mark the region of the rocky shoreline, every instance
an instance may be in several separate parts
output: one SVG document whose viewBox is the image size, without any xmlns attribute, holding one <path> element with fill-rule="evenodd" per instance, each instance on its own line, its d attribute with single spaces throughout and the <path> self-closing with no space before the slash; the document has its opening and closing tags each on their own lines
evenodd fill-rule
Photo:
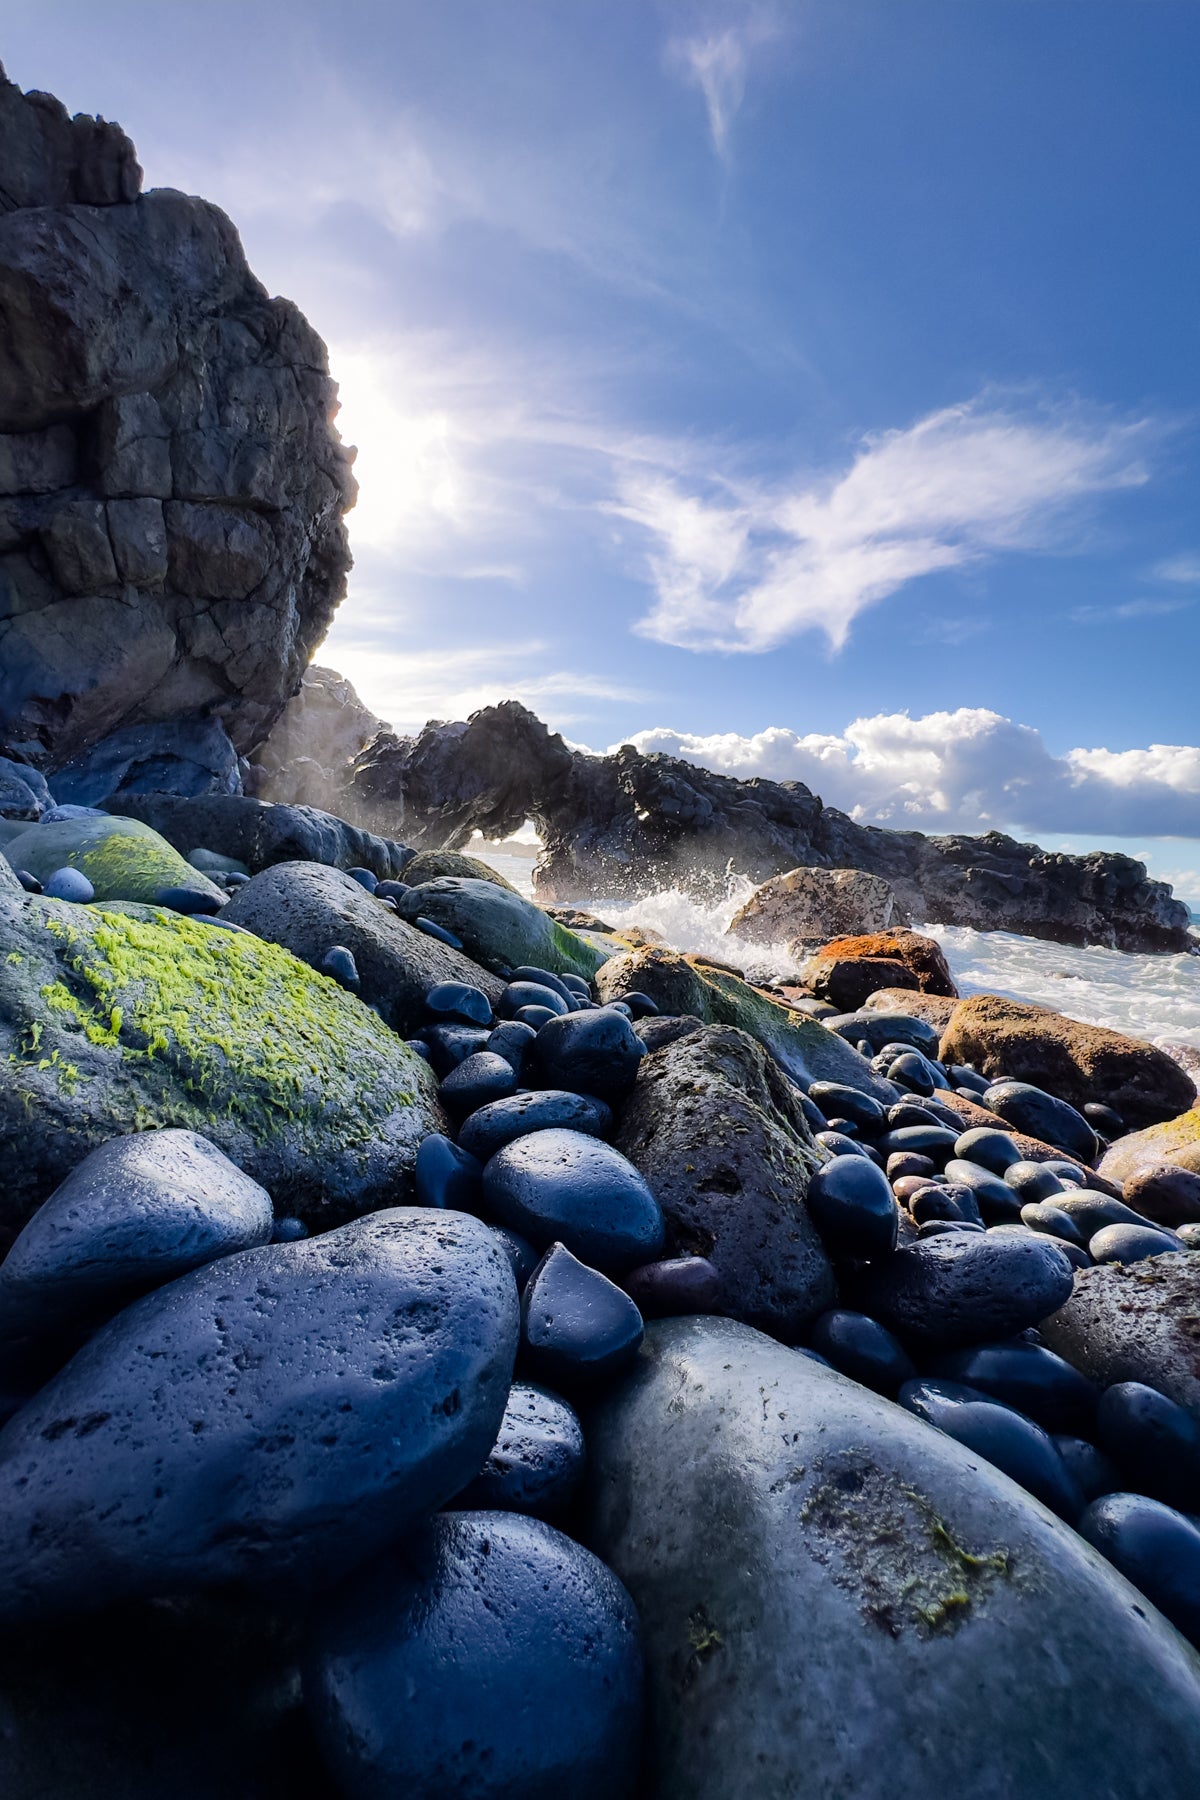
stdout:
<svg viewBox="0 0 1200 1800">
<path fill-rule="evenodd" d="M 245 863 L 196 843 L 186 857 L 139 818 L 51 805 L 0 858 L 0 1163 L 5 1173 L 0 1271 L 0 1700 L 5 1794 L 343 1796 L 549 1793 L 669 1797 L 756 1794 L 922 1792 L 937 1766 L 973 1795 L 1038 1791 L 1040 1769 L 1068 1794 L 1189 1794 L 1199 1751 L 1200 1587 L 1200 1109 L 1190 1077 L 1153 1046 L 998 997 L 957 998 L 936 944 L 905 928 L 829 942 L 787 993 L 755 988 L 727 967 L 628 939 L 596 919 L 555 920 L 475 859 L 380 846 L 380 868 L 273 857 L 290 822 L 245 833 Z M 179 841 L 212 821 L 214 801 L 175 798 L 169 812 Z M 229 1641 L 239 1691 L 210 1666 L 214 1631 Z M 871 1702 L 846 1732 L 846 1695 L 867 1685 Z M 308 849 L 362 847 L 329 824 Z M 930 1681 L 949 1742 L 924 1730 Z"/>
<path fill-rule="evenodd" d="M 350 471 L 321 340 L 250 274 L 232 223 L 202 200 L 148 191 L 125 133 L 0 80 L 0 1789 L 7 1800 L 558 1800 L 793 1800 L 797 1794 L 918 1800 L 945 1784 L 973 1800 L 1191 1800 L 1200 1759 L 1200 1106 L 1190 1074 L 1155 1046 L 995 994 L 960 997 L 938 945 L 909 927 L 927 913 L 1074 942 L 1185 949 L 1184 909 L 1129 859 L 1047 857 L 1032 845 L 865 831 L 797 784 L 737 783 L 661 756 L 581 757 L 515 704 L 397 740 L 329 672 L 303 671 L 344 590 Z M 730 859 L 761 883 L 737 924 L 803 951 L 801 979 L 781 987 L 582 912 L 534 904 L 460 845 L 535 817 L 543 827 L 542 901 L 720 882 Z"/>
</svg>

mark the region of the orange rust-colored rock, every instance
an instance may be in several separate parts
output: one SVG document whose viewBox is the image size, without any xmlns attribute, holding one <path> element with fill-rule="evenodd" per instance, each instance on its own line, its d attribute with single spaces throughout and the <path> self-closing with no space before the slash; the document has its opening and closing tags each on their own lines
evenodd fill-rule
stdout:
<svg viewBox="0 0 1200 1800">
<path fill-rule="evenodd" d="M 921 992 L 957 998 L 957 991 L 942 949 L 935 939 L 908 930 L 894 930 L 853 937 L 834 938 L 821 947 L 812 959 L 814 965 L 828 958 L 842 960 L 869 958 L 899 963 L 915 977 Z"/>
</svg>

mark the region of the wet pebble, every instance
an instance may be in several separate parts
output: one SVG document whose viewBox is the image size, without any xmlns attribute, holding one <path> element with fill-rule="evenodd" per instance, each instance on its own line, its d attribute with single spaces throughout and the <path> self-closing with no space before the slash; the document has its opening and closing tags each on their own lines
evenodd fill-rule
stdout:
<svg viewBox="0 0 1200 1800">
<path fill-rule="evenodd" d="M 653 999 L 645 993 L 636 991 L 623 993 L 615 997 L 624 1005 L 633 1020 L 659 1016 L 660 1009 Z"/>
<path fill-rule="evenodd" d="M 425 1011 L 434 1023 L 457 1023 L 480 1026 L 490 1026 L 492 1021 L 492 1008 L 487 996 L 479 988 L 460 982 L 437 983 L 426 995 L 424 1002 Z"/>
<path fill-rule="evenodd" d="M 816 1080 L 810 1086 L 808 1096 L 828 1120 L 837 1117 L 850 1120 L 872 1137 L 883 1131 L 885 1119 L 884 1109 L 874 1098 L 843 1083 Z"/>
<path fill-rule="evenodd" d="M 570 1000 L 560 992 L 541 983 L 523 980 L 509 982 L 501 995 L 497 1007 L 498 1015 L 502 1018 L 517 1018 L 528 1008 L 544 1009 L 550 1016 L 559 1016 L 568 1013 L 571 1005 Z"/>
<path fill-rule="evenodd" d="M 1137 1493 L 1109 1493 L 1091 1504 L 1078 1522 L 1078 1531 L 1128 1579 L 1200 1651 L 1200 1528 L 1172 1507 Z"/>
<path fill-rule="evenodd" d="M 536 1385 L 517 1382 L 512 1385 L 497 1440 L 478 1475 L 456 1496 L 452 1504 L 456 1510 L 500 1509 L 547 1519 L 557 1518 L 573 1497 L 583 1475 L 585 1456 L 584 1435 L 576 1412 L 562 1397 Z"/>
<path fill-rule="evenodd" d="M 1200 1222 L 1200 1174 L 1168 1162 L 1158 1162 L 1137 1171 L 1126 1180 L 1124 1187 L 1126 1203 L 1138 1213 L 1153 1222 L 1173 1228 L 1186 1224 Z"/>
<path fill-rule="evenodd" d="M 619 1270 L 653 1259 L 664 1246 L 664 1222 L 659 1204 L 637 1169 L 613 1147 L 576 1130 L 550 1128 L 519 1137 L 494 1154 L 485 1165 L 483 1179 L 484 1204 L 492 1216 L 543 1248 L 556 1241 L 596 1268 Z"/>
<path fill-rule="evenodd" d="M 1048 1201 L 1041 1201 L 1022 1205 L 1020 1217 L 1023 1223 L 1032 1229 L 1086 1249 L 1087 1241 L 1072 1218 L 1059 1207 Z"/>
<path fill-rule="evenodd" d="M 430 1062 L 439 1079 L 443 1079 L 467 1057 L 486 1049 L 489 1033 L 481 1027 L 451 1024 L 424 1027 L 418 1036 L 428 1045 Z"/>
<path fill-rule="evenodd" d="M 1096 1442 L 1125 1471 L 1126 1485 L 1187 1511 L 1200 1507 L 1200 1427 L 1188 1410 L 1142 1382 L 1122 1382 L 1109 1387 L 1100 1398 L 1096 1420 Z"/>
<path fill-rule="evenodd" d="M 861 1309 L 879 1319 L 904 1340 L 931 1352 L 1010 1336 L 1056 1311 L 1071 1294 L 1074 1273 L 1064 1247 L 1027 1231 L 1002 1228 L 984 1233 L 957 1230 L 902 1248 L 863 1277 L 856 1298 Z"/>
<path fill-rule="evenodd" d="M 1088 1503 L 1105 1494 L 1119 1491 L 1122 1486 L 1122 1479 L 1115 1463 L 1088 1439 L 1054 1432 L 1053 1439 L 1068 1471 L 1076 1482 Z"/>
<path fill-rule="evenodd" d="M 1023 1413 L 1050 1432 L 1090 1431 L 1100 1393 L 1094 1384 L 1061 1357 L 1041 1345 L 1013 1338 L 1004 1341 L 971 1347 L 937 1356 L 928 1366 L 928 1374 L 965 1384 Z"/>
<path fill-rule="evenodd" d="M 1184 1247 L 1177 1235 L 1149 1225 L 1116 1224 L 1103 1227 L 1088 1240 L 1088 1249 L 1095 1263 L 1118 1263 L 1129 1264 L 1166 1253 L 1183 1251 Z"/>
<path fill-rule="evenodd" d="M 86 904 L 95 899 L 95 887 L 82 872 L 69 866 L 65 866 L 54 871 L 43 885 L 42 891 L 48 897 L 77 904 Z"/>
<path fill-rule="evenodd" d="M 456 1211 L 477 1212 L 482 1202 L 482 1166 L 478 1160 L 443 1134 L 433 1133 L 424 1138 L 418 1148 L 415 1167 L 415 1191 L 418 1205 Z"/>
<path fill-rule="evenodd" d="M 612 1110 L 606 1103 L 592 1097 L 555 1089 L 543 1089 L 515 1094 L 482 1107 L 462 1125 L 459 1135 L 460 1143 L 485 1162 L 508 1144 L 533 1132 L 551 1129 L 564 1129 L 599 1138 L 607 1135 L 612 1125 Z"/>
<path fill-rule="evenodd" d="M 994 1127 L 974 1127 L 961 1134 L 954 1147 L 954 1157 L 969 1161 L 1000 1177 L 1008 1167 L 1022 1160 L 1022 1154 L 1012 1135 Z"/>
<path fill-rule="evenodd" d="M 540 1380 L 569 1392 L 610 1379 L 634 1361 L 644 1333 L 642 1315 L 632 1298 L 603 1274 L 574 1256 L 562 1243 L 555 1243 L 543 1256 L 521 1295 L 521 1354 L 525 1364 Z"/>
<path fill-rule="evenodd" d="M 820 1167 L 811 1177 L 807 1197 L 807 1209 L 828 1250 L 832 1255 L 865 1258 L 886 1257 L 894 1250 L 897 1241 L 898 1215 L 896 1203 L 885 1173 L 863 1156 L 842 1153 Z"/>
<path fill-rule="evenodd" d="M 974 1195 L 982 1218 L 987 1225 L 1019 1221 L 1022 1203 L 1021 1196 L 998 1175 L 979 1164 L 956 1155 L 947 1162 L 944 1173 L 947 1179 L 955 1184 L 969 1186 Z"/>
<path fill-rule="evenodd" d="M 451 1512 L 434 1519 L 394 1553 L 346 1584 L 314 1630 L 303 1673 L 304 1693 L 318 1743 L 344 1800 L 508 1800 L 515 1796 L 571 1795 L 571 1800 L 603 1800 L 634 1792 L 640 1733 L 642 1669 L 636 1611 L 616 1576 L 597 1558 L 543 1521 L 507 1512 Z"/>
<path fill-rule="evenodd" d="M 930 1177 L 938 1173 L 938 1167 L 932 1159 L 916 1152 L 894 1151 L 888 1157 L 886 1163 L 886 1174 L 893 1183 L 900 1179 L 913 1176 Z"/>
<path fill-rule="evenodd" d="M 546 1085 L 595 1096 L 611 1104 L 625 1098 L 633 1088 L 645 1048 L 626 1015 L 607 1007 L 592 1011 L 570 1014 L 547 1023 L 539 1032 L 534 1055 Z"/>
<path fill-rule="evenodd" d="M 466 1058 L 451 1071 L 441 1084 L 440 1099 L 454 1118 L 462 1119 L 489 1103 L 504 1099 L 515 1092 L 517 1077 L 512 1064 L 502 1056 L 483 1050 Z"/>
<path fill-rule="evenodd" d="M 877 1148 L 884 1158 L 896 1153 L 914 1153 L 930 1157 L 941 1167 L 955 1148 L 956 1134 L 951 1128 L 931 1122 L 904 1126 L 890 1130 L 878 1139 Z"/>
<path fill-rule="evenodd" d="M 1049 1435 L 1032 1420 L 963 1383 L 926 1377 L 906 1383 L 899 1391 L 898 1402 L 998 1468 L 1070 1523 L 1083 1511 L 1084 1498 Z"/>
<path fill-rule="evenodd" d="M 1095 1161 L 1099 1147 L 1093 1127 L 1074 1107 L 1034 1085 L 1018 1081 L 1003 1081 L 991 1085 L 985 1093 L 982 1103 L 1021 1132 L 1064 1150 L 1088 1163 Z"/>
<path fill-rule="evenodd" d="M 710 1259 L 692 1254 L 639 1265 L 622 1276 L 622 1284 L 633 1300 L 644 1318 L 657 1318 L 721 1312 L 721 1284 L 718 1272 Z"/>
<path fill-rule="evenodd" d="M 1023 1205 L 1038 1202 L 1063 1192 L 1063 1184 L 1047 1164 L 1022 1160 L 1012 1164 L 1005 1170 L 1003 1179 L 1020 1197 Z"/>
<path fill-rule="evenodd" d="M 834 1309 L 822 1315 L 814 1324 L 811 1336 L 811 1347 L 841 1373 L 890 1398 L 894 1397 L 902 1383 L 915 1378 L 917 1372 L 910 1357 L 898 1339 L 879 1322 L 865 1314 L 844 1309 Z"/>
<path fill-rule="evenodd" d="M 345 873 L 369 893 L 375 894 L 379 885 L 378 879 L 370 869 L 359 866 L 346 869 Z"/>
<path fill-rule="evenodd" d="M 528 1024 L 515 1020 L 506 1020 L 495 1026 L 487 1038 L 485 1047 L 489 1052 L 503 1056 L 512 1064 L 520 1082 L 523 1078 L 526 1064 L 536 1033 Z"/>
<path fill-rule="evenodd" d="M 453 949 L 464 950 L 463 941 L 453 933 L 434 921 L 423 915 L 418 915 L 412 922 L 420 931 Z"/>
</svg>

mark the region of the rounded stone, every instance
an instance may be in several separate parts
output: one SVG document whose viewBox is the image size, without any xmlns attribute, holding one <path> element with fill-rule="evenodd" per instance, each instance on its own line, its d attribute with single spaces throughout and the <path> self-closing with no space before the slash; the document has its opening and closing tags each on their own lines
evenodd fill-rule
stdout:
<svg viewBox="0 0 1200 1800">
<path fill-rule="evenodd" d="M 645 1319 L 720 1312 L 721 1284 L 719 1273 L 712 1262 L 703 1256 L 690 1255 L 669 1258 L 641 1265 L 629 1271 L 622 1279 L 622 1284 Z"/>
<path fill-rule="evenodd" d="M 500 1018 L 517 1018 L 526 1008 L 535 1007 L 543 1009 L 553 1016 L 565 1015 L 570 1009 L 570 999 L 562 992 L 543 983 L 517 979 L 506 986 L 498 1002 L 497 1011 Z"/>
<path fill-rule="evenodd" d="M 304 1670 L 304 1691 L 320 1749 L 345 1800 L 507 1800 L 518 1795 L 604 1800 L 634 1791 L 640 1732 L 642 1669 L 636 1611 L 619 1581 L 596 1557 L 540 1520 L 496 1512 L 456 1512 L 437 1517 L 400 1553 L 374 1565 L 344 1590 L 316 1627 Z"/>
<path fill-rule="evenodd" d="M 512 1511 L 548 1519 L 557 1518 L 572 1499 L 583 1476 L 585 1457 L 584 1435 L 577 1414 L 564 1399 L 542 1387 L 518 1382 L 511 1388 L 499 1434 L 481 1470 L 453 1500 L 455 1509 Z"/>
<path fill-rule="evenodd" d="M 1099 1394 L 1097 1387 L 1065 1360 L 1043 1346 L 1014 1338 L 939 1355 L 927 1367 L 931 1375 L 964 1384 L 1028 1416 L 1049 1432 L 1091 1431 Z"/>
<path fill-rule="evenodd" d="M 232 1583 L 302 1595 L 383 1549 L 452 1496 L 479 1469 L 500 1427 L 518 1339 L 518 1300 L 508 1261 L 487 1225 L 463 1215 L 403 1207 L 377 1213 L 301 1242 L 265 1246 L 207 1264 L 134 1303 L 105 1325 L 0 1432 L 0 1620 L 13 1625 L 132 1598 Z"/>
<path fill-rule="evenodd" d="M 476 1213 L 482 1202 L 482 1165 L 467 1149 L 455 1144 L 443 1134 L 431 1133 L 423 1139 L 418 1149 L 415 1167 L 415 1190 L 418 1206 Z"/>
<path fill-rule="evenodd" d="M 1042 1201 L 1022 1205 L 1021 1221 L 1032 1230 L 1042 1232 L 1066 1243 L 1086 1249 L 1087 1243 L 1079 1228 L 1069 1215 L 1050 1202 Z"/>
<path fill-rule="evenodd" d="M 809 1183 L 806 1205 L 828 1251 L 833 1255 L 867 1258 L 886 1257 L 895 1249 L 898 1231 L 898 1210 L 886 1175 L 874 1163 L 858 1155 L 839 1155 L 817 1168 Z"/>
<path fill-rule="evenodd" d="M 489 1052 L 501 1055 L 511 1062 L 518 1076 L 522 1078 L 531 1047 L 536 1037 L 536 1033 L 531 1026 L 515 1019 L 503 1021 L 494 1028 L 487 1038 L 485 1047 Z"/>
<path fill-rule="evenodd" d="M 827 1119 L 837 1116 L 850 1120 L 872 1137 L 883 1130 L 885 1122 L 884 1109 L 877 1100 L 843 1083 L 828 1081 L 817 1081 L 810 1084 L 808 1096 Z"/>
<path fill-rule="evenodd" d="M 589 989 L 580 977 L 568 978 L 538 966 L 530 965 L 520 965 L 513 970 L 509 979 L 510 983 L 531 983 L 552 991 L 559 995 L 569 1007 L 577 993 L 582 992 L 583 997 L 590 997 Z M 573 985 L 574 981 L 580 981 L 579 990 Z"/>
<path fill-rule="evenodd" d="M 522 1007 L 515 1016 L 515 1021 L 524 1024 L 536 1033 L 558 1016 L 549 1006 L 528 1005 Z"/>
<path fill-rule="evenodd" d="M 514 1093 L 517 1077 L 511 1063 L 504 1057 L 484 1050 L 472 1054 L 456 1066 L 441 1083 L 440 1098 L 453 1117 L 461 1119 L 490 1103 L 506 1098 Z"/>
<path fill-rule="evenodd" d="M 982 1103 L 1019 1131 L 1063 1150 L 1089 1164 L 1094 1162 L 1099 1152 L 1099 1144 L 1094 1130 L 1082 1114 L 1066 1102 L 1029 1083 L 1013 1080 L 995 1083 L 986 1090 Z"/>
<path fill-rule="evenodd" d="M 865 1314 L 843 1309 L 834 1309 L 820 1316 L 813 1328 L 811 1345 L 833 1368 L 879 1393 L 893 1398 L 903 1383 L 915 1378 L 917 1372 L 907 1352 L 897 1338 L 876 1320 Z"/>
<path fill-rule="evenodd" d="M 932 1095 L 939 1083 L 927 1059 L 917 1051 L 907 1051 L 888 1064 L 886 1072 L 889 1079 L 921 1095 Z"/>
<path fill-rule="evenodd" d="M 942 1166 L 955 1148 L 956 1135 L 955 1130 L 932 1121 L 924 1124 L 910 1125 L 890 1130 L 878 1139 L 877 1146 L 880 1154 L 886 1157 L 896 1153 L 914 1153 L 931 1157 Z"/>
<path fill-rule="evenodd" d="M 378 879 L 372 870 L 365 867 L 357 866 L 346 869 L 345 873 L 368 892 L 373 894 L 378 891 L 379 884 Z"/>
<path fill-rule="evenodd" d="M 564 1129 L 598 1138 L 605 1136 L 612 1126 L 612 1111 L 602 1100 L 553 1088 L 512 1094 L 481 1107 L 460 1127 L 459 1142 L 483 1163 L 516 1139 L 547 1129 Z"/>
<path fill-rule="evenodd" d="M 1068 1472 L 1050 1436 L 1029 1418 L 973 1388 L 954 1381 L 925 1377 L 905 1383 L 899 1392 L 898 1403 L 994 1465 L 1065 1520 L 1072 1523 L 1084 1509 L 1083 1494 Z"/>
<path fill-rule="evenodd" d="M 830 1157 L 853 1156 L 872 1162 L 876 1161 L 869 1146 L 841 1131 L 829 1127 L 816 1133 L 815 1140 Z"/>
<path fill-rule="evenodd" d="M 546 1085 L 595 1096 L 611 1104 L 623 1099 L 633 1088 L 645 1047 L 625 1015 L 608 1007 L 569 1015 L 549 1022 L 539 1031 L 534 1055 Z"/>
<path fill-rule="evenodd" d="M 42 890 L 47 897 L 77 904 L 87 904 L 95 898 L 95 887 L 82 872 L 70 866 L 64 866 L 52 872 L 43 885 Z"/>
<path fill-rule="evenodd" d="M 997 1176 L 1002 1176 L 1008 1167 L 1022 1160 L 1022 1154 L 1012 1135 L 994 1127 L 974 1127 L 961 1134 L 954 1146 L 955 1157 L 972 1163 Z"/>
<path fill-rule="evenodd" d="M 1136 1170 L 1124 1183 L 1124 1200 L 1133 1210 L 1155 1223 L 1175 1228 L 1181 1225 L 1200 1222 L 1200 1174 L 1165 1161 Z"/>
<path fill-rule="evenodd" d="M 1200 1651 L 1200 1529 L 1180 1512 L 1156 1500 L 1132 1493 L 1110 1493 L 1092 1503 L 1079 1521 L 1078 1532 L 1117 1569 Z"/>
<path fill-rule="evenodd" d="M 334 945 L 327 950 L 321 960 L 319 967 L 321 973 L 336 981 L 350 992 L 357 993 L 361 985 L 359 972 L 352 952 L 346 946 Z"/>
<path fill-rule="evenodd" d="M 603 1270 L 621 1270 L 651 1259 L 662 1249 L 665 1235 L 661 1209 L 649 1187 L 631 1163 L 614 1148 L 576 1130 L 550 1128 L 519 1137 L 494 1154 L 485 1165 L 483 1179 L 484 1203 L 493 1216 L 543 1249 L 557 1240 L 588 1264 Z"/>
<path fill-rule="evenodd" d="M 464 947 L 462 940 L 452 932 L 425 916 L 417 915 L 412 922 L 421 932 L 453 949 L 461 951 Z"/>
<path fill-rule="evenodd" d="M 1122 1485 L 1120 1473 L 1110 1458 L 1089 1440 L 1064 1434 L 1052 1434 L 1056 1446 L 1069 1473 L 1076 1483 L 1088 1503 L 1105 1494 L 1118 1491 Z"/>
<path fill-rule="evenodd" d="M 929 1351 L 955 1348 L 1013 1335 L 1053 1313 L 1071 1295 L 1073 1269 L 1063 1249 L 1047 1238 L 1023 1231 L 955 1232 L 904 1247 L 861 1278 L 856 1303 L 907 1342 Z"/>
<path fill-rule="evenodd" d="M 1124 1471 L 1127 1485 L 1183 1510 L 1200 1510 L 1200 1425 L 1184 1407 L 1142 1382 L 1121 1382 L 1107 1388 L 1100 1399 L 1096 1419 L 1096 1442 Z"/>
<path fill-rule="evenodd" d="M 1005 1170 L 1003 1180 L 1019 1195 L 1023 1207 L 1028 1204 L 1035 1204 L 1063 1192 L 1063 1184 L 1047 1164 L 1023 1160 L 1012 1164 Z"/>
<path fill-rule="evenodd" d="M 419 1037 L 429 1046 L 431 1064 L 439 1079 L 443 1079 L 457 1066 L 468 1057 L 485 1050 L 490 1035 L 481 1027 L 452 1024 L 423 1027 Z"/>
<path fill-rule="evenodd" d="M 640 991 L 636 990 L 616 995 L 615 999 L 623 1003 L 633 1020 L 637 1020 L 659 1016 L 660 1008 L 651 997 Z"/>
<path fill-rule="evenodd" d="M 206 890 L 180 886 L 167 886 L 159 889 L 155 896 L 155 903 L 185 916 L 213 915 L 219 912 L 223 902 L 219 895 Z"/>
<path fill-rule="evenodd" d="M 271 1234 L 271 1241 L 275 1243 L 289 1243 L 299 1241 L 309 1236 L 308 1227 L 299 1219 L 293 1216 L 286 1216 L 275 1221 Z"/>
<path fill-rule="evenodd" d="M 456 1023 L 489 1027 L 492 1022 L 492 1006 L 486 994 L 476 987 L 460 982 L 443 982 L 434 986 L 425 996 L 425 1010 L 435 1022 Z"/>
<path fill-rule="evenodd" d="M 554 1243 L 539 1263 L 521 1295 L 521 1351 L 523 1360 L 542 1380 L 572 1392 L 612 1378 L 634 1360 L 643 1337 L 643 1319 L 633 1299 L 602 1273 L 578 1260 L 562 1243 Z"/>
<path fill-rule="evenodd" d="M 661 1800 L 788 1800 L 797 1795 L 853 1796 L 855 1800 L 921 1800 L 940 1792 L 987 1800 L 1028 1797 L 1192 1800 L 1200 1757 L 1200 1687 L 1195 1656 L 1135 1591 L 1069 1530 L 979 1457 L 867 1389 L 729 1319 L 679 1319 L 650 1324 L 638 1364 L 588 1418 L 593 1509 L 586 1539 L 627 1585 L 641 1614 L 647 1673 L 646 1791 Z"/>
<path fill-rule="evenodd" d="M 1102 1228 L 1088 1240 L 1088 1249 L 1093 1261 L 1098 1264 L 1111 1263 L 1131 1264 L 1167 1253 L 1184 1251 L 1184 1246 L 1174 1234 L 1168 1234 L 1165 1230 L 1147 1225 L 1114 1224 Z"/>
<path fill-rule="evenodd" d="M 538 1251 L 524 1238 L 506 1228 L 492 1225 L 491 1229 L 508 1257 L 519 1294 L 522 1293 L 539 1261 Z"/>
</svg>

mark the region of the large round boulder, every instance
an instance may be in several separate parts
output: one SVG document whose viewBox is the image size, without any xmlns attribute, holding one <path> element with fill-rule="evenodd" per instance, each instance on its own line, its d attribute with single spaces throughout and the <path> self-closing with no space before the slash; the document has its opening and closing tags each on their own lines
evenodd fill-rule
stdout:
<svg viewBox="0 0 1200 1800">
<path fill-rule="evenodd" d="M 466 1215 L 413 1208 L 387 1210 L 310 1240 L 268 1246 L 208 1264 L 118 1313 L 0 1432 L 0 1623 L 34 1621 L 134 1597 L 235 1583 L 287 1589 L 291 1595 L 335 1580 L 451 1498 L 479 1469 L 495 1441 L 504 1413 L 518 1339 L 518 1296 L 505 1250 L 488 1227 Z"/>
<path fill-rule="evenodd" d="M 588 1430 L 596 1497 L 587 1540 L 630 1589 L 642 1621 L 649 1703 L 648 1790 L 662 1800 L 795 1800 L 796 1795 L 853 1795 L 855 1800 L 920 1800 L 937 1791 L 991 1800 L 1054 1794 L 1057 1800 L 1184 1800 L 1193 1793 L 1200 1750 L 1200 1660 L 1144 1598 L 1055 1517 L 980 1457 L 866 1389 L 730 1320 L 678 1319 L 650 1325 L 639 1365 L 600 1406 Z"/>
<path fill-rule="evenodd" d="M 1079 1271 L 1067 1302 L 1038 1327 L 1046 1344 L 1102 1387 L 1129 1381 L 1145 1383 L 1186 1408 L 1200 1423 L 1200 1254 L 1182 1255 L 1175 1251 L 1128 1263 L 1113 1262 Z"/>
</svg>

